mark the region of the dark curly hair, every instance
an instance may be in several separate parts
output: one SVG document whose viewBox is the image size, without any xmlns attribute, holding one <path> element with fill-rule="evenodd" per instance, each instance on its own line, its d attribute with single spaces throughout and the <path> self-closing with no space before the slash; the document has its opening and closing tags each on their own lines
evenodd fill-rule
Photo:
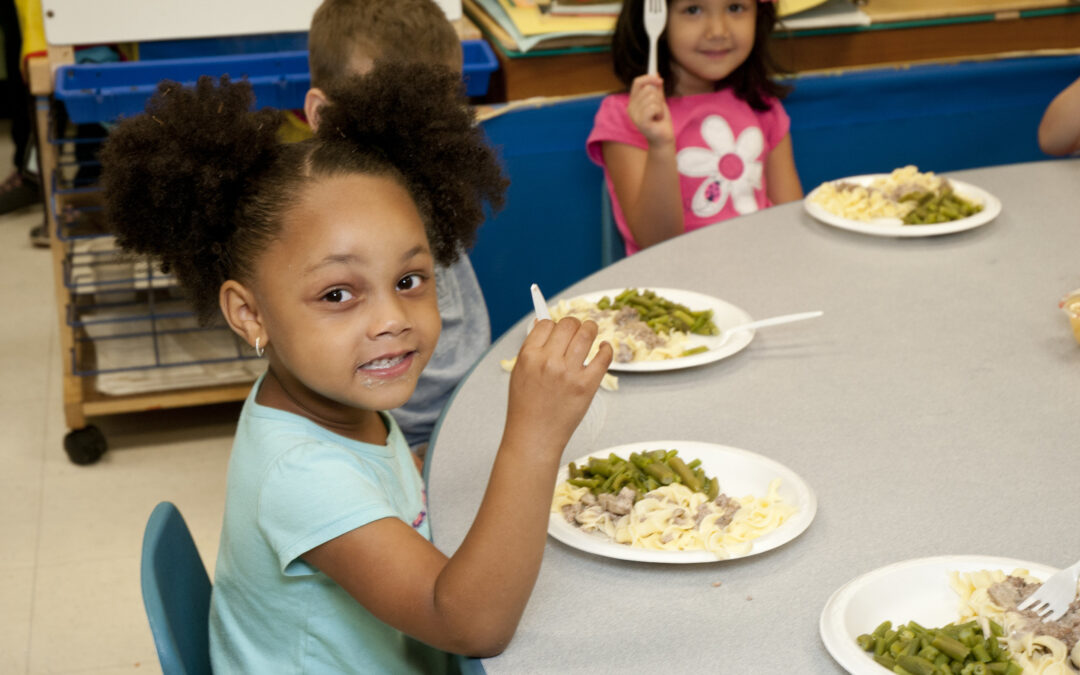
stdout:
<svg viewBox="0 0 1080 675">
<path fill-rule="evenodd" d="M 747 102 L 754 110 L 765 111 L 771 108 L 765 97 L 783 98 L 791 89 L 772 80 L 770 76 L 781 71 L 768 50 L 768 40 L 777 21 L 777 11 L 775 2 L 757 2 L 754 45 L 746 61 L 726 78 L 715 85 L 717 91 L 730 86 L 738 98 Z M 611 47 L 615 75 L 628 91 L 635 78 L 646 73 L 649 47 L 649 40 L 644 28 L 643 15 L 645 0 L 624 0 L 612 37 Z M 664 79 L 665 95 L 672 97 L 676 83 L 670 67 L 670 53 L 664 31 L 657 43 L 657 63 L 659 75 Z M 665 0 L 670 6 L 671 0 Z"/>
<path fill-rule="evenodd" d="M 499 210 L 508 183 L 466 104 L 459 75 L 446 66 L 381 62 L 368 74 L 347 78 L 328 93 L 332 102 L 321 110 L 317 136 L 301 143 L 283 144 L 275 137 L 283 116 L 275 110 L 249 111 L 255 99 L 249 83 L 202 77 L 193 89 L 162 81 L 143 114 L 119 123 L 101 152 L 106 217 L 122 249 L 159 258 L 187 292 L 203 324 L 218 316 L 218 289 L 227 279 L 250 280 L 257 257 L 279 232 L 283 216 L 309 182 L 352 173 L 392 177 L 407 189 L 422 216 L 436 262 L 449 266 L 474 242 L 476 231 L 484 219 L 484 201 Z"/>
</svg>

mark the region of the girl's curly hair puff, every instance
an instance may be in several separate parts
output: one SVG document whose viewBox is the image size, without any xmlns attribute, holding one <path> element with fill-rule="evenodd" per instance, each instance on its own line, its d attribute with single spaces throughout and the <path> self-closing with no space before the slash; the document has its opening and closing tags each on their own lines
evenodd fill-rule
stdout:
<svg viewBox="0 0 1080 675">
<path fill-rule="evenodd" d="M 377 164 L 384 164 L 395 172 L 410 193 L 424 219 L 433 253 L 439 264 L 448 265 L 457 260 L 462 250 L 472 247 L 477 229 L 484 219 L 483 205 L 486 200 L 495 209 L 501 208 L 507 182 L 467 103 L 459 74 L 444 66 L 397 62 L 379 62 L 369 74 L 350 77 L 326 92 L 331 105 L 321 111 L 317 140 L 320 146 L 311 154 L 312 174 L 352 169 L 365 173 L 378 172 Z M 353 164 L 346 155 L 361 158 L 361 163 Z"/>
<path fill-rule="evenodd" d="M 218 314 L 218 288 L 231 275 L 224 247 L 236 228 L 235 215 L 241 201 L 251 192 L 253 182 L 279 159 L 280 147 L 275 136 L 283 118 L 279 111 L 267 110 L 249 113 L 254 97 L 248 84 L 230 84 L 226 76 L 216 88 L 210 77 L 200 78 L 194 90 L 170 81 L 161 82 L 146 108 L 146 113 L 120 123 L 109 138 L 101 153 L 106 218 L 123 249 L 160 258 L 166 271 L 172 271 L 192 299 L 199 318 L 206 322 Z"/>
<path fill-rule="evenodd" d="M 409 191 L 424 221 L 436 261 L 444 265 L 454 262 L 473 241 L 484 216 L 484 201 L 500 209 L 507 183 L 464 98 L 459 77 L 448 68 L 421 64 L 380 63 L 368 74 L 351 78 L 328 92 L 331 103 L 320 111 L 321 127 L 312 140 L 285 146 L 275 138 L 283 117 L 276 111 L 249 112 L 253 100 L 250 85 L 202 77 L 193 91 L 166 81 L 147 105 L 147 113 L 120 123 L 101 152 L 106 215 L 124 249 L 161 258 L 190 296 L 201 321 L 208 322 L 218 315 L 218 292 L 226 279 L 251 280 L 258 256 L 277 235 L 285 215 L 311 181 L 348 174 L 383 175 L 396 179 Z"/>
</svg>

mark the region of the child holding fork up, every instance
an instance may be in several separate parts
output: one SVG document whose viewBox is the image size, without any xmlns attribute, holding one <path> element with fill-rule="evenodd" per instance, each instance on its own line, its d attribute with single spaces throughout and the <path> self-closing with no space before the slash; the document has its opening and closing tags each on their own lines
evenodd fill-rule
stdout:
<svg viewBox="0 0 1080 675">
<path fill-rule="evenodd" d="M 766 41 L 776 21 L 775 4 L 762 0 L 666 0 L 667 22 L 657 44 L 658 73 L 646 73 L 650 45 L 643 19 L 647 0 L 625 0 L 611 41 L 615 72 L 629 91 L 604 98 L 587 142 L 589 157 L 603 167 L 615 218 L 629 254 L 690 230 L 803 197 L 794 162 L 788 117 L 779 100 L 787 89 L 771 80 Z"/>
<path fill-rule="evenodd" d="M 217 673 L 437 673 L 447 669 L 446 651 L 486 657 L 502 652 L 515 630 L 539 572 L 556 475 L 564 447 L 584 415 L 612 357 L 609 345 L 587 366 L 582 364 L 598 332 L 594 322 L 540 321 L 525 341 L 510 379 L 506 426 L 475 523 L 454 556 L 447 557 L 431 543 L 423 484 L 400 428 L 389 413 L 409 399 L 441 333 L 434 266 L 452 263 L 484 218 L 484 202 L 500 207 L 506 182 L 460 91 L 460 77 L 450 69 L 422 64 L 385 62 L 332 86 L 314 138 L 293 145 L 278 142 L 281 114 L 268 110 L 253 111 L 250 85 L 202 78 L 194 90 L 163 82 L 144 114 L 122 121 L 101 153 L 107 217 L 125 250 L 157 256 L 174 271 L 203 321 L 219 318 L 269 362 L 242 409 L 229 463 L 225 511 L 209 618 L 211 660 Z"/>
</svg>

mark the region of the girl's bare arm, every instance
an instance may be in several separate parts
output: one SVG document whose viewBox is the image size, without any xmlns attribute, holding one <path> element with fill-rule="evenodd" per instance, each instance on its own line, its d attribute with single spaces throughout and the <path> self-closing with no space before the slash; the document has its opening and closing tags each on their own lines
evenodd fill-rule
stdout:
<svg viewBox="0 0 1080 675">
<path fill-rule="evenodd" d="M 765 167 L 765 174 L 766 190 L 769 200 L 774 204 L 781 204 L 802 199 L 804 195 L 794 162 L 791 138 L 789 133 L 773 149 L 766 158 Z"/>
<path fill-rule="evenodd" d="M 675 142 L 671 118 L 663 92 L 663 79 L 654 75 L 644 75 L 634 79 L 629 96 L 627 114 L 646 140 L 649 147 L 644 149 L 617 142 L 604 142 L 602 149 L 605 165 L 612 182 L 616 198 L 635 241 L 642 249 L 678 235 L 685 231 L 676 158 Z"/>
<path fill-rule="evenodd" d="M 1080 79 L 1078 79 L 1057 95 L 1047 108 L 1038 129 L 1038 141 L 1041 149 L 1046 153 L 1052 155 L 1065 155 L 1080 152 Z"/>
<path fill-rule="evenodd" d="M 541 563 L 555 478 L 563 449 L 588 406 L 611 359 L 611 348 L 604 345 L 588 367 L 582 365 L 597 331 L 595 324 L 564 319 L 557 325 L 540 321 L 526 340 L 511 377 L 507 424 L 480 509 L 466 538 L 450 559 L 405 523 L 394 518 L 375 521 L 314 548 L 302 557 L 339 584 L 380 620 L 438 649 L 475 656 L 490 656 L 501 652 L 511 639 L 529 597 Z"/>
</svg>

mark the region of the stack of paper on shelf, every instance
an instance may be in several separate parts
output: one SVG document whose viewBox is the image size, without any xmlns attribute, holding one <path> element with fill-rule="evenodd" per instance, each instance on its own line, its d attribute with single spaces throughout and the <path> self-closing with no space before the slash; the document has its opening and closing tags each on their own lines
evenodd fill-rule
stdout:
<svg viewBox="0 0 1080 675">
<path fill-rule="evenodd" d="M 491 40 L 511 55 L 537 50 L 549 50 L 604 46 L 608 45 L 614 28 L 616 16 L 612 14 L 553 14 L 550 10 L 550 0 L 543 2 L 535 2 L 531 0 L 462 0 L 465 12 Z"/>
<path fill-rule="evenodd" d="M 865 26 L 871 23 L 870 15 L 851 0 L 780 0 L 778 8 L 782 28 L 790 30 L 807 30 L 845 26 Z"/>
<path fill-rule="evenodd" d="M 609 0 L 551 0 L 549 7 L 549 13 L 553 15 L 562 15 L 579 16 L 598 15 L 617 16 L 622 8 L 622 2 Z"/>
</svg>

